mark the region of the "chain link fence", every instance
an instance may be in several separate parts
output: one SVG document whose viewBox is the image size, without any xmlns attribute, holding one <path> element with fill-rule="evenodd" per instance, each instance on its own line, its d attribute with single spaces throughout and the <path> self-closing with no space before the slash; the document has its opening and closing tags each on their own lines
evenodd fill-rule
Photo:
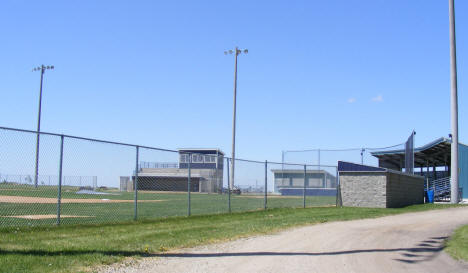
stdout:
<svg viewBox="0 0 468 273">
<path fill-rule="evenodd" d="M 282 162 L 293 162 L 311 165 L 315 165 L 320 169 L 322 165 L 327 166 L 336 165 L 336 162 L 342 161 L 371 166 L 379 166 L 378 158 L 373 155 L 373 153 L 378 152 L 401 151 L 401 155 L 404 156 L 405 146 L 405 142 L 402 143 L 385 147 L 366 147 L 360 148 L 338 149 L 315 149 L 293 150 L 286 150 L 282 151 Z"/>
<path fill-rule="evenodd" d="M 0 127 L 0 227 L 69 224 L 95 224 L 170 217 L 261 210 L 269 208 L 294 207 L 331 206 L 336 204 L 338 179 L 335 165 L 309 165 L 236 159 L 234 177 L 231 168 L 233 159 L 226 157 L 219 149 L 189 149 L 171 150 L 78 137 L 10 128 Z M 40 136 L 40 149 L 36 148 Z"/>
</svg>

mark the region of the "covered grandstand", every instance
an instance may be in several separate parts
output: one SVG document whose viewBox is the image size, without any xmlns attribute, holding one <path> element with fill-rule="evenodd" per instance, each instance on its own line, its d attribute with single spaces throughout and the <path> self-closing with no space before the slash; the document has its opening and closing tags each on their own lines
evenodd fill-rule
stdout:
<svg viewBox="0 0 468 273">
<path fill-rule="evenodd" d="M 451 140 L 447 138 L 441 137 L 429 143 L 414 149 L 414 174 L 424 176 L 426 182 L 425 188 L 434 189 L 436 199 L 441 200 L 450 200 L 450 177 L 452 170 L 450 169 L 451 163 Z M 374 156 L 378 158 L 379 163 L 379 167 L 400 171 L 404 171 L 405 163 L 405 149 L 398 149 L 396 150 L 377 151 L 370 153 Z M 464 144 L 459 144 L 459 180 L 460 194 L 463 199 L 468 199 L 468 146 Z"/>
</svg>

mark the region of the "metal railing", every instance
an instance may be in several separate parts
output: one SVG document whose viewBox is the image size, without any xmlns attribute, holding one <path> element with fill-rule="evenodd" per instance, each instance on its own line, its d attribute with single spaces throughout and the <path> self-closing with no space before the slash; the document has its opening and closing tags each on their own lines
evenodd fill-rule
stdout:
<svg viewBox="0 0 468 273">
<path fill-rule="evenodd" d="M 179 168 L 179 164 L 176 162 L 140 162 L 139 165 L 139 169 L 146 168 Z"/>
</svg>

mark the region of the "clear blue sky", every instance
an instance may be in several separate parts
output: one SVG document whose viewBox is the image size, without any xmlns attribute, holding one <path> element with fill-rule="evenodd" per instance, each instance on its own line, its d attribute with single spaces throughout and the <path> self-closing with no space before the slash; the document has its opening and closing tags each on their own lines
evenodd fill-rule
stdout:
<svg viewBox="0 0 468 273">
<path fill-rule="evenodd" d="M 447 0 L 411 0 L 251 1 L 3 1 L 0 5 L 0 48 L 0 92 L 1 96 L 0 125 L 35 130 L 37 119 L 39 72 L 31 72 L 32 68 L 41 64 L 54 64 L 56 69 L 45 73 L 41 130 L 173 149 L 181 147 L 218 147 L 231 155 L 233 56 L 224 56 L 223 51 L 237 46 L 249 49 L 249 54 L 239 56 L 238 89 L 237 156 L 242 158 L 280 160 L 282 150 L 309 148 L 336 148 L 389 145 L 403 142 L 414 128 L 417 132 L 417 146 L 450 133 L 449 25 Z M 465 91 L 468 84 L 468 15 L 468 2 L 456 0 L 458 63 L 460 141 L 467 143 L 468 97 Z"/>
</svg>

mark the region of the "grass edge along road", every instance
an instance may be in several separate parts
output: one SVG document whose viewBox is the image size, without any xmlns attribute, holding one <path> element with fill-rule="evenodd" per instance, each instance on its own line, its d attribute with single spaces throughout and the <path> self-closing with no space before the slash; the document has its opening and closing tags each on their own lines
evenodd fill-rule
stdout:
<svg viewBox="0 0 468 273">
<path fill-rule="evenodd" d="M 133 258 L 149 256 L 153 253 L 159 253 L 175 248 L 192 247 L 198 245 L 229 240 L 254 235 L 270 233 L 292 227 L 326 222 L 370 218 L 412 212 L 453 207 L 453 205 L 440 205 L 426 204 L 397 209 L 353 208 L 343 208 L 329 207 L 298 209 L 290 208 L 272 209 L 261 211 L 186 217 L 177 217 L 148 221 L 142 221 L 113 224 L 49 227 L 21 228 L 6 228 L 0 230 L 0 272 L 67 272 L 90 271 L 100 265 L 118 262 L 128 257 Z"/>
<path fill-rule="evenodd" d="M 445 249 L 447 253 L 448 253 L 454 258 L 458 260 L 463 260 L 467 262 L 468 262 L 468 225 L 466 225 L 456 229 L 446 244 Z"/>
</svg>

